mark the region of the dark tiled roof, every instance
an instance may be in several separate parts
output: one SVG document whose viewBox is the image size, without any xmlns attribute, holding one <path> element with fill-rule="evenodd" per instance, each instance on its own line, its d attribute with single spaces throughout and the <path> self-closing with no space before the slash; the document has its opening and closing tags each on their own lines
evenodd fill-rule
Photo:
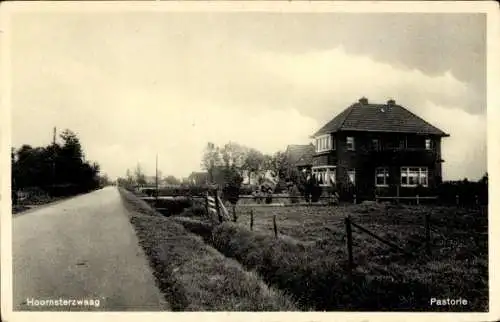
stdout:
<svg viewBox="0 0 500 322">
<path fill-rule="evenodd" d="M 330 121 L 314 134 L 314 136 L 341 131 L 360 131 L 383 132 L 410 133 L 425 134 L 443 136 L 449 136 L 442 131 L 411 112 L 407 109 L 394 103 L 390 104 L 370 104 L 365 101 L 364 103 L 360 102 L 353 104 L 343 111 Z"/>
<path fill-rule="evenodd" d="M 295 165 L 298 166 L 307 166 L 312 165 L 313 161 L 314 149 L 310 154 L 309 152 L 305 154 L 297 161 Z"/>
<path fill-rule="evenodd" d="M 310 144 L 306 145 L 289 145 L 287 148 L 287 156 L 290 164 L 293 165 L 305 165 L 312 164 L 312 157 L 314 154 L 315 149 L 313 144 Z M 310 157 L 310 163 L 306 164 L 302 164 L 302 162 L 308 162 L 308 161 Z"/>
</svg>

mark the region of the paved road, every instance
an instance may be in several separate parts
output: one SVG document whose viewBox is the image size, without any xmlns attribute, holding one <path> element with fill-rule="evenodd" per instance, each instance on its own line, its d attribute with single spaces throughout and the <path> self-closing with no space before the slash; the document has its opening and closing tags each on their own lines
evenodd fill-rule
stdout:
<svg viewBox="0 0 500 322">
<path fill-rule="evenodd" d="M 115 186 L 107 188 L 28 212 L 13 218 L 13 298 L 13 310 L 102 311 L 147 311 L 170 310 L 155 284 L 153 275 L 131 225 L 128 220 L 128 215 Z M 27 300 L 54 300 L 50 307 L 26 305 Z M 87 306 L 71 301 L 88 299 Z M 72 300 L 61 305 L 57 300 Z M 97 308 L 95 300 L 100 300 Z M 94 300 L 93 306 L 90 300 Z"/>
</svg>

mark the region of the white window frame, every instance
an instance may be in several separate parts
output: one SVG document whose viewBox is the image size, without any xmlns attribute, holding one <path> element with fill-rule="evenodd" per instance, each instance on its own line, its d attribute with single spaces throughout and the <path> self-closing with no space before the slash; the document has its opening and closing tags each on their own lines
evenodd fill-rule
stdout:
<svg viewBox="0 0 500 322">
<path fill-rule="evenodd" d="M 334 150 L 335 150 L 335 142 L 333 139 L 331 134 L 325 134 L 327 135 L 322 135 L 315 138 L 315 151 L 318 153 Z"/>
<path fill-rule="evenodd" d="M 428 151 L 433 149 L 433 140 L 430 138 L 426 138 L 425 141 L 425 150 L 429 150 Z"/>
<path fill-rule="evenodd" d="M 354 185 L 356 185 L 356 169 L 354 168 L 350 168 L 352 169 L 348 169 L 347 174 L 348 174 L 348 178 L 349 182 L 353 184 Z"/>
<path fill-rule="evenodd" d="M 322 187 L 331 186 L 330 181 L 332 178 L 331 174 L 333 173 L 333 184 L 337 183 L 336 182 L 336 166 L 315 166 L 317 167 L 312 167 L 311 171 L 313 176 L 315 176 L 315 179 L 318 181 L 319 176 L 322 176 L 323 182 L 318 186 L 324 186 Z M 328 182 L 324 183 L 326 181 Z"/>
<path fill-rule="evenodd" d="M 428 187 L 429 174 L 428 167 L 411 167 L 405 166 L 407 167 L 401 167 L 401 173 L 400 178 L 401 187 L 416 187 L 420 184 L 424 187 Z M 416 183 L 410 183 L 410 178 L 412 178 L 416 179 Z M 406 183 L 403 183 L 403 177 L 407 178 Z M 425 181 L 425 185 L 421 182 Z M 424 178 L 425 178 L 425 180 L 421 180 Z"/>
<path fill-rule="evenodd" d="M 349 151 L 355 151 L 355 138 L 352 136 L 347 136 L 346 139 L 346 149 Z M 350 147 L 350 145 L 351 143 L 352 147 Z"/>
<path fill-rule="evenodd" d="M 378 187 L 388 187 L 389 185 L 388 181 L 389 179 L 389 168 L 387 167 L 377 167 L 375 170 L 375 186 Z M 383 178 L 383 184 L 378 184 L 377 179 L 379 178 Z M 383 170 L 382 173 L 379 173 L 379 170 Z"/>
</svg>

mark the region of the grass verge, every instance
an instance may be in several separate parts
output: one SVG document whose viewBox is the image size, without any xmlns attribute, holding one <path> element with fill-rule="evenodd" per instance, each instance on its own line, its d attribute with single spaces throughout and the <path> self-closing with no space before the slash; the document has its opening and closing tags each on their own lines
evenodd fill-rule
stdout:
<svg viewBox="0 0 500 322">
<path fill-rule="evenodd" d="M 208 223 L 192 218 L 176 218 L 178 222 L 191 231 L 200 235 L 226 256 L 236 259 L 246 267 L 259 273 L 267 283 L 292 294 L 300 306 L 313 307 L 317 310 L 397 311 L 455 311 L 480 312 L 488 310 L 488 287 L 487 258 L 482 251 L 486 246 L 475 241 L 458 247 L 454 243 L 435 248 L 434 255 L 431 259 L 404 257 L 376 242 L 368 236 L 356 233 L 354 237 L 355 263 L 359 265 L 351 272 L 346 269 L 346 258 L 345 235 L 341 220 L 329 211 L 320 231 L 329 234 L 316 233 L 314 238 L 306 238 L 306 231 L 314 231 L 312 221 L 321 219 L 302 216 L 302 223 L 298 220 L 283 224 L 293 237 L 285 236 L 275 239 L 266 226 L 251 232 L 246 224 L 224 223 L 212 229 Z M 373 222 L 369 227 L 390 240 L 402 240 L 410 227 L 407 218 L 399 213 L 392 218 L 383 216 L 385 222 L 376 226 Z M 430 301 L 432 297 L 440 299 L 467 299 L 468 304 L 464 306 L 431 306 Z M 368 226 L 372 217 L 358 217 L 359 221 Z M 412 249 L 411 243 L 405 243 L 405 248 Z M 442 241 L 441 236 L 436 236 L 436 242 Z"/>
<path fill-rule="evenodd" d="M 171 305 L 174 311 L 297 311 L 296 306 L 285 294 L 267 286 L 255 273 L 246 271 L 238 262 L 227 258 L 213 248 L 204 243 L 203 239 L 189 232 L 181 225 L 170 218 L 166 218 L 158 214 L 146 203 L 138 199 L 130 192 L 120 190 L 124 203 L 129 210 L 131 222 L 135 229 L 141 245 L 148 257 L 159 287 Z"/>
</svg>

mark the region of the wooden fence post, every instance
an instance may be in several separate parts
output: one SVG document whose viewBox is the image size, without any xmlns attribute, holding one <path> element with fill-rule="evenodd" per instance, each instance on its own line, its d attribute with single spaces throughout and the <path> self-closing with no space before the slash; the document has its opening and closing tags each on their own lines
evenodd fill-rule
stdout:
<svg viewBox="0 0 500 322">
<path fill-rule="evenodd" d="M 426 213 L 425 216 L 425 233 L 426 247 L 426 251 L 428 255 L 431 255 L 431 244 L 430 225 L 430 213 Z"/>
<path fill-rule="evenodd" d="M 254 214 L 253 209 L 251 209 L 250 214 L 250 230 L 253 230 L 254 220 Z"/>
<path fill-rule="evenodd" d="M 234 222 L 237 222 L 237 218 L 236 209 L 235 210 L 236 205 L 234 203 L 232 206 L 233 214 L 233 218 Z"/>
<path fill-rule="evenodd" d="M 278 237 L 278 233 L 276 219 L 276 214 L 273 214 L 273 225 L 275 237 L 276 238 Z"/>
<path fill-rule="evenodd" d="M 353 262 L 352 242 L 352 231 L 350 215 L 345 218 L 346 234 L 347 240 L 348 260 L 349 270 L 352 270 L 354 265 Z"/>
<path fill-rule="evenodd" d="M 205 207 L 207 215 L 207 217 L 208 215 L 210 219 L 211 217 L 210 218 L 209 206 L 209 202 L 208 200 L 209 194 L 208 190 L 205 196 Z"/>
</svg>

